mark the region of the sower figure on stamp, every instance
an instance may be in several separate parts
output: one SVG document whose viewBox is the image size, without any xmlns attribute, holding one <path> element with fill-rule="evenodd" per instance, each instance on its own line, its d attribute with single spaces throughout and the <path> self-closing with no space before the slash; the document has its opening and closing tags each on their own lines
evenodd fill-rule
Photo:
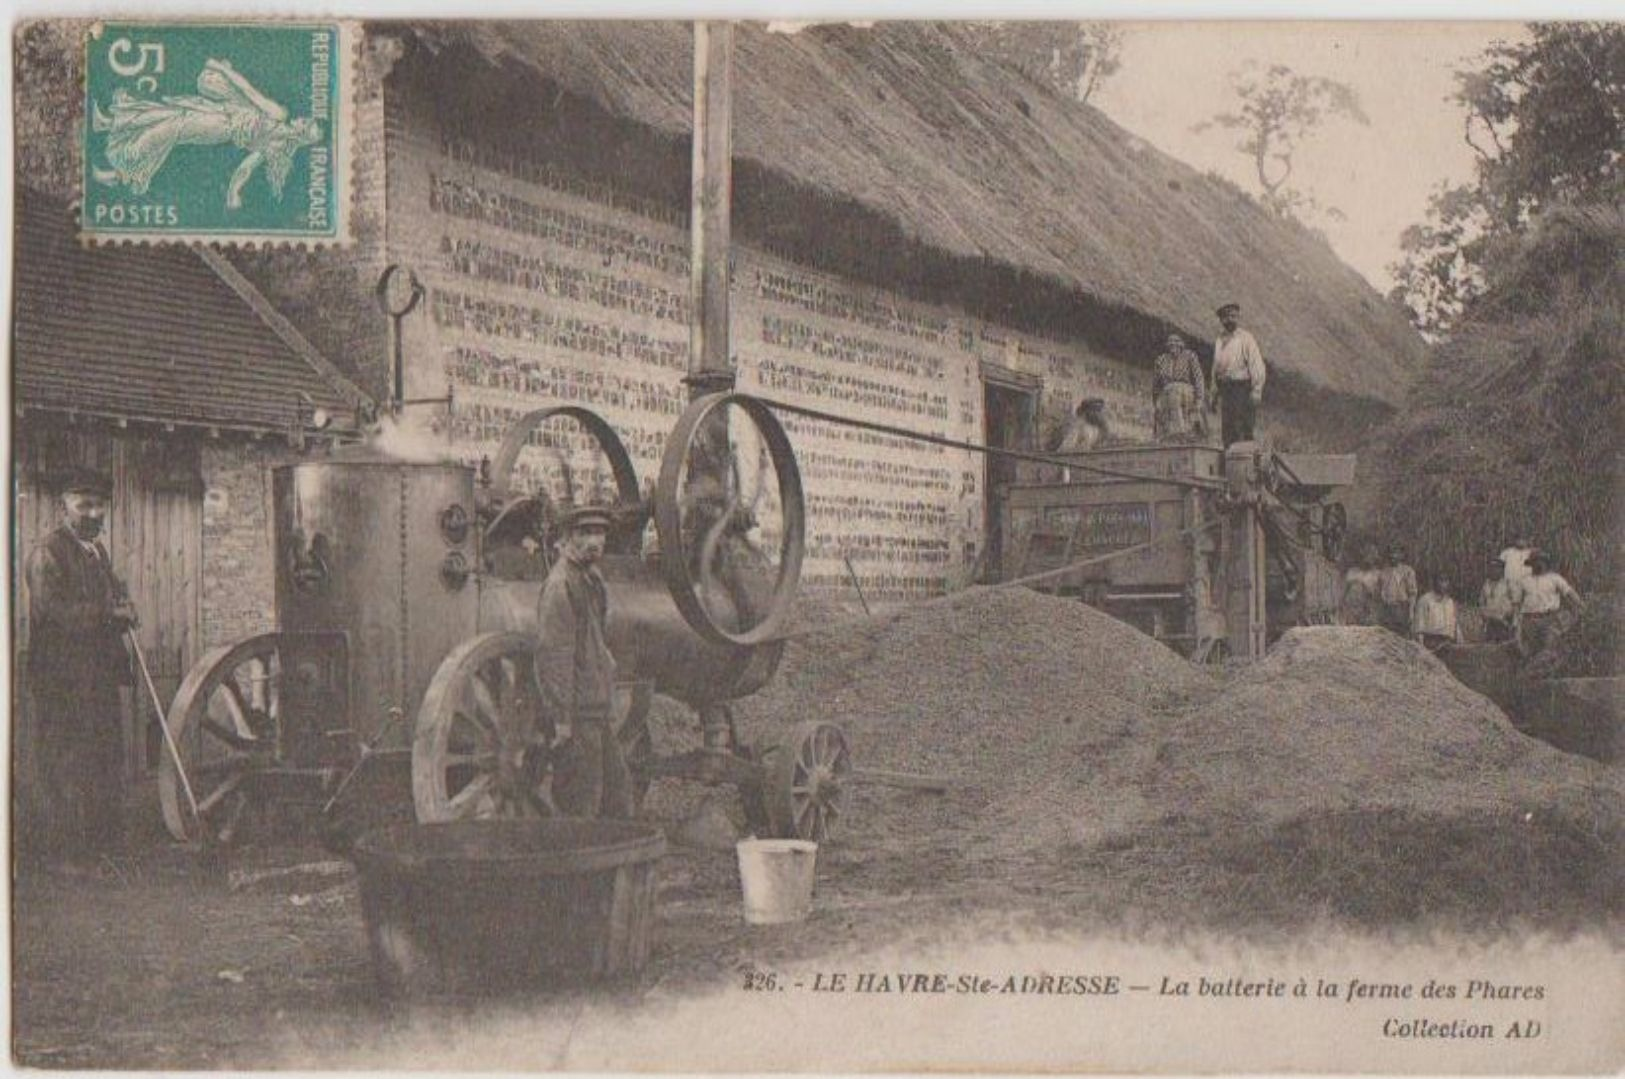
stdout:
<svg viewBox="0 0 1625 1079">
<path fill-rule="evenodd" d="M 588 505 L 565 510 L 559 556 L 542 590 L 538 606 L 538 641 L 535 666 L 543 708 L 555 723 L 568 723 L 572 748 L 555 779 L 554 799 L 561 811 L 571 816 L 628 818 L 633 815 L 631 776 L 613 727 L 612 710 L 616 664 L 606 642 L 608 614 L 607 592 L 598 564 L 603 555 L 611 516 L 604 507 Z"/>
<path fill-rule="evenodd" d="M 104 475 L 75 469 L 59 483 L 63 521 L 29 554 L 24 571 L 29 590 L 29 631 L 28 675 L 34 706 L 34 725 L 44 834 L 36 837 L 47 856 L 75 861 L 118 850 L 122 847 L 124 770 L 120 686 L 134 684 L 123 634 L 138 623 L 136 614 L 99 538 L 111 496 L 111 484 Z"/>
</svg>

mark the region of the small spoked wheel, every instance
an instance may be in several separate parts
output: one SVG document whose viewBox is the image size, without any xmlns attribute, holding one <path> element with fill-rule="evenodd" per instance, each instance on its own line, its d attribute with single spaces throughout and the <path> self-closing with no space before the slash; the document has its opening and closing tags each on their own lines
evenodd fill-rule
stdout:
<svg viewBox="0 0 1625 1079">
<path fill-rule="evenodd" d="M 167 829 L 177 841 L 229 845 L 235 841 L 250 807 L 252 775 L 274 761 L 282 668 L 280 634 L 254 636 L 236 644 L 211 650 L 192 667 L 176 693 L 164 722 L 181 766 L 178 771 L 170 746 L 165 746 L 158 777 L 161 812 Z"/>
<path fill-rule="evenodd" d="M 442 662 L 430 684 L 419 711 L 412 756 L 414 806 L 419 821 L 429 823 L 459 820 L 533 817 L 554 814 L 547 783 L 550 738 L 537 725 L 538 708 L 533 672 L 534 641 L 528 633 L 504 632 L 479 635 L 457 647 Z"/>
<path fill-rule="evenodd" d="M 824 842 L 836 835 L 846 808 L 846 790 L 851 778 L 851 754 L 843 731 L 834 724 L 818 721 L 806 721 L 796 725 L 761 755 L 762 775 L 761 805 L 769 828 L 774 836 Z"/>
</svg>

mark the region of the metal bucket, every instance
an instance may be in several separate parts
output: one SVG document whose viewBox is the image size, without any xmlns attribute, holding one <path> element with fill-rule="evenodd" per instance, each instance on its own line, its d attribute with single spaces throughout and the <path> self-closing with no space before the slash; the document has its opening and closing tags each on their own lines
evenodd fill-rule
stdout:
<svg viewBox="0 0 1625 1079">
<path fill-rule="evenodd" d="M 755 925 L 775 925 L 805 920 L 811 906 L 818 846 L 814 842 L 789 839 L 752 839 L 741 840 L 737 845 L 737 857 L 741 882 L 745 921 Z"/>
<path fill-rule="evenodd" d="M 647 962 L 655 903 L 655 865 L 666 849 L 659 830 L 629 821 L 552 819 L 533 821 L 478 821 L 394 826 L 365 833 L 350 853 L 359 870 L 362 907 L 376 972 L 383 991 L 394 996 L 457 994 L 567 980 L 600 979 L 636 974 Z"/>
</svg>

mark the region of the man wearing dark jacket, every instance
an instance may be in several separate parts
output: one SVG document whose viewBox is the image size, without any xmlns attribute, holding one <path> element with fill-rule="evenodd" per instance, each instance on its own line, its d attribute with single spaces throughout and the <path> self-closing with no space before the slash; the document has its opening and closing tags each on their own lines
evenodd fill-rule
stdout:
<svg viewBox="0 0 1625 1079">
<path fill-rule="evenodd" d="M 613 727 L 612 709 L 616 663 L 606 643 L 608 604 L 604 580 L 598 568 L 612 518 L 603 507 L 585 506 L 566 511 L 559 559 L 550 572 L 538 602 L 538 643 L 535 661 L 543 708 L 556 726 L 568 724 L 573 749 L 555 779 L 555 801 L 561 811 L 571 816 L 629 818 L 633 815 L 631 776 Z"/>
<path fill-rule="evenodd" d="M 107 551 L 99 539 L 110 500 L 111 484 L 103 475 L 76 469 L 59 483 L 63 522 L 30 552 L 25 565 L 29 618 L 28 677 L 31 690 L 44 835 L 31 836 L 48 854 L 72 860 L 120 849 L 123 838 L 123 750 L 119 688 L 133 682 L 123 634 L 138 622 L 123 585 L 113 573 Z"/>
</svg>

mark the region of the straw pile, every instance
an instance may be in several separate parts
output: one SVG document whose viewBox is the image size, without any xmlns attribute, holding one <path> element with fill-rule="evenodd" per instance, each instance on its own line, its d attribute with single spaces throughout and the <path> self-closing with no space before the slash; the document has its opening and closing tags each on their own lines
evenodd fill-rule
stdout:
<svg viewBox="0 0 1625 1079">
<path fill-rule="evenodd" d="M 758 734 L 799 719 L 823 718 L 845 727 L 859 765 L 938 774 L 954 784 L 949 795 L 933 800 L 910 793 L 866 791 L 848 844 L 904 863 L 888 887 L 979 880 L 1064 891 L 1119 871 L 1153 904 L 1165 902 L 1184 915 L 1220 920 L 1323 911 L 1378 923 L 1430 914 L 1556 917 L 1622 910 L 1625 780 L 1618 771 L 1565 755 L 1518 733 L 1492 703 L 1462 686 L 1426 651 L 1379 628 L 1340 627 L 1293 629 L 1264 661 L 1220 674 L 1194 667 L 1158 643 L 1087 606 L 1021 590 L 976 590 L 893 616 L 817 631 L 792 643 L 780 679 L 741 709 Z"/>
<path fill-rule="evenodd" d="M 1622 485 L 1616 435 L 1625 425 L 1625 265 L 1625 211 L 1616 205 L 1552 211 L 1534 230 L 1455 331 L 1436 349 L 1405 413 L 1373 443 L 1386 447 L 1377 457 L 1383 532 L 1405 543 L 1418 568 L 1448 571 L 1457 584 L 1476 589 L 1487 559 L 1522 532 L 1555 557 L 1558 570 L 1585 593 L 1614 588 L 1620 573 L 1616 537 Z M 1617 664 L 1618 644 L 1594 641 L 1586 649 Z"/>
</svg>

